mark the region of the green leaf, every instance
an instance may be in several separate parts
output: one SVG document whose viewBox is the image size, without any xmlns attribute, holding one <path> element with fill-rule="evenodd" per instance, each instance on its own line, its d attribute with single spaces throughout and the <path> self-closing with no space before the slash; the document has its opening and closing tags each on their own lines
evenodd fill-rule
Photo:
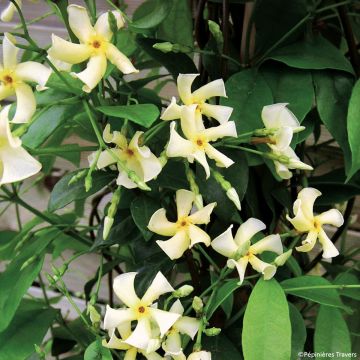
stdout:
<svg viewBox="0 0 360 360">
<path fill-rule="evenodd" d="M 99 339 L 98 339 L 88 346 L 84 354 L 84 360 L 112 360 L 113 358 L 109 349 L 102 346 L 101 340 Z"/>
<path fill-rule="evenodd" d="M 6 330 L 0 333 L 0 360 L 14 360 L 25 359 L 34 352 L 34 344 L 40 345 L 55 317 L 57 313 L 57 310 L 50 308 L 44 308 L 43 304 L 32 300 L 23 300 L 14 318 Z"/>
<path fill-rule="evenodd" d="M 33 124 L 31 124 L 26 134 L 22 138 L 23 144 L 28 147 L 33 148 L 37 148 L 45 142 L 48 138 L 59 126 L 64 125 L 67 120 L 75 114 L 78 110 L 78 105 L 54 105 L 47 110 L 38 117 Z"/>
<path fill-rule="evenodd" d="M 230 359 L 237 360 L 244 360 L 241 354 L 234 344 L 225 334 L 221 333 L 221 334 L 215 337 L 209 337 L 203 336 L 202 342 L 203 350 L 211 352 L 211 360 L 226 360 Z"/>
<path fill-rule="evenodd" d="M 134 15 L 134 21 L 130 25 L 131 28 L 141 30 L 146 29 L 150 29 L 155 27 L 162 23 L 168 15 L 170 11 L 172 6 L 173 0 L 149 0 L 144 2 L 143 2 Z"/>
<path fill-rule="evenodd" d="M 234 279 L 226 282 L 220 286 L 217 290 L 207 311 L 207 318 L 210 319 L 219 306 L 221 306 L 229 297 L 234 291 L 240 287 L 238 284 L 238 279 Z"/>
<path fill-rule="evenodd" d="M 183 162 L 173 161 L 169 160 L 155 181 L 161 187 L 174 190 L 183 189 L 189 189 L 189 185 L 186 176 L 185 171 L 185 167 Z"/>
<path fill-rule="evenodd" d="M 266 360 L 270 359 L 283 360 L 289 360 L 291 355 L 291 326 L 288 305 L 285 295 L 281 287 L 275 279 L 267 280 L 259 279 L 250 296 L 244 316 L 243 326 L 242 341 L 243 351 L 245 360 Z"/>
<path fill-rule="evenodd" d="M 351 342 L 348 328 L 340 310 L 332 307 L 321 305 L 317 318 L 316 323 L 314 339 L 314 348 L 315 352 L 320 353 L 324 352 L 327 353 L 332 353 L 336 356 L 332 358 L 343 358 L 342 354 L 347 354 L 351 353 Z"/>
<path fill-rule="evenodd" d="M 75 174 L 76 175 L 80 170 L 73 172 L 66 175 L 57 182 L 52 191 L 50 197 L 48 205 L 48 210 L 51 212 L 62 208 L 71 203 L 72 201 L 86 198 L 94 194 L 103 188 L 111 182 L 114 178 L 114 173 L 110 172 L 106 172 L 99 170 L 92 173 L 93 184 L 91 188 L 87 193 L 85 190 L 84 179 L 81 179 L 70 185 L 69 186 L 69 182 Z"/>
<path fill-rule="evenodd" d="M 280 284 L 288 295 L 289 294 L 319 303 L 325 305 L 341 308 L 348 311 L 349 310 L 342 302 L 336 289 L 332 288 L 326 288 L 326 286 L 332 285 L 329 281 L 322 277 L 316 276 L 305 275 L 305 276 L 298 277 L 285 280 Z"/>
<path fill-rule="evenodd" d="M 313 73 L 317 106 L 319 115 L 321 120 L 340 146 L 344 154 L 346 171 L 348 174 L 351 164 L 351 155 L 347 132 L 346 119 L 349 100 L 353 84 L 352 78 L 343 74 L 323 71 L 318 71 Z M 329 54 L 325 55 L 330 58 Z"/>
<path fill-rule="evenodd" d="M 153 236 L 152 232 L 148 230 L 147 226 L 152 215 L 161 207 L 158 202 L 146 195 L 141 195 L 133 200 L 130 207 L 132 216 L 134 221 L 136 225 L 143 235 L 146 242 Z"/>
<path fill-rule="evenodd" d="M 326 69 L 331 69 L 344 71 L 353 75 L 354 74 L 352 66 L 339 49 L 338 49 L 322 36 L 318 35 L 310 39 L 308 38 L 304 40 L 285 47 L 280 48 L 271 53 L 269 57 L 271 59 L 284 63 L 289 66 L 301 69 L 319 70 Z"/>
<path fill-rule="evenodd" d="M 59 90 L 62 92 L 71 93 L 77 95 L 79 95 L 83 93 L 82 89 L 83 85 L 82 81 L 77 78 L 72 77 L 69 73 L 62 71 L 60 73 L 62 77 L 63 78 L 59 77 L 57 73 L 53 72 L 49 78 L 46 84 L 46 86 L 50 88 L 55 90 Z M 62 80 L 63 79 L 65 79 L 66 83 Z"/>
<path fill-rule="evenodd" d="M 98 110 L 106 115 L 121 118 L 127 119 L 146 128 L 148 128 L 156 121 L 160 114 L 159 108 L 152 104 L 136 104 L 138 105 L 115 106 L 101 106 L 96 109 Z"/>
<path fill-rule="evenodd" d="M 303 351 L 307 335 L 305 324 L 301 314 L 297 308 L 291 303 L 288 303 L 289 307 L 289 311 L 291 324 L 291 345 L 292 349 L 291 354 L 291 359 L 297 359 L 298 353 Z"/>
<path fill-rule="evenodd" d="M 179 44 L 184 45 L 191 47 L 193 46 L 193 24 L 192 13 L 190 7 L 190 3 L 186 0 L 181 0 L 179 1 L 173 1 L 171 9 L 168 13 L 168 15 L 162 23 L 159 28 L 157 32 L 157 37 L 160 39 Z"/>
<path fill-rule="evenodd" d="M 344 285 L 359 285 L 360 283 L 358 276 L 357 276 L 353 273 L 349 272 L 346 272 L 338 274 L 334 281 L 334 284 Z M 345 288 L 339 290 L 340 295 L 354 299 L 360 301 L 360 288 Z"/>
<path fill-rule="evenodd" d="M 220 100 L 221 105 L 233 107 L 233 112 L 230 119 L 235 121 L 238 133 L 239 134 L 247 132 L 264 127 L 261 118 L 261 113 L 263 106 L 268 105 L 273 103 L 273 98 L 270 89 L 261 73 L 251 69 L 247 69 L 235 74 L 228 79 L 225 84 L 228 97 Z"/>
<path fill-rule="evenodd" d="M 349 104 L 348 112 L 347 117 L 347 125 L 349 142 L 352 155 L 351 167 L 348 175 L 348 179 L 357 172 L 360 168 L 360 147 L 359 143 L 360 133 L 360 123 L 359 119 L 360 115 L 360 80 L 358 80 L 353 88 Z"/>
</svg>

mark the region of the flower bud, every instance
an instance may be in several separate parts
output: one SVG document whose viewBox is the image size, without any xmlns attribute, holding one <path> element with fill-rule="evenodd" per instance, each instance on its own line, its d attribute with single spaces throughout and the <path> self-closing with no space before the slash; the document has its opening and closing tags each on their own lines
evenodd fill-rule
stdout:
<svg viewBox="0 0 360 360">
<path fill-rule="evenodd" d="M 208 336 L 216 336 L 220 334 L 221 330 L 220 328 L 213 327 L 205 330 L 204 329 L 204 333 Z"/>
<path fill-rule="evenodd" d="M 155 43 L 152 47 L 164 53 L 172 52 L 173 50 L 173 44 L 169 42 L 164 42 L 160 43 Z"/>
<path fill-rule="evenodd" d="M 190 356 L 186 359 L 189 360 L 211 360 L 211 353 L 206 351 L 196 351 L 189 355 Z"/>
<path fill-rule="evenodd" d="M 114 218 L 109 218 L 111 217 L 106 216 L 104 220 L 103 235 L 103 239 L 106 240 L 110 232 L 112 226 L 114 222 Z"/>
<path fill-rule="evenodd" d="M 204 207 L 203 204 L 203 198 L 201 194 L 199 194 L 195 196 L 194 204 L 197 208 L 199 210 L 203 208 Z"/>
<path fill-rule="evenodd" d="M 90 320 L 92 324 L 94 327 L 98 327 L 100 324 L 101 320 L 101 316 L 97 310 L 92 304 L 88 304 L 87 309 L 87 314 L 89 314 Z"/>
<path fill-rule="evenodd" d="M 195 296 L 193 299 L 192 306 L 196 313 L 198 314 L 202 313 L 202 312 L 204 305 L 202 299 L 199 297 Z"/>
<path fill-rule="evenodd" d="M 241 210 L 241 205 L 239 197 L 237 192 L 235 188 L 231 187 L 226 193 L 227 197 L 231 200 L 239 211 Z"/>
<path fill-rule="evenodd" d="M 209 31 L 210 31 L 214 38 L 216 42 L 219 53 L 223 51 L 223 42 L 224 44 L 223 34 L 220 28 L 219 24 L 211 20 L 208 20 Z"/>
<path fill-rule="evenodd" d="M 189 295 L 193 292 L 194 288 L 192 286 L 188 285 L 183 285 L 183 286 L 173 292 L 173 296 L 176 298 L 180 298 L 185 297 Z"/>
<path fill-rule="evenodd" d="M 274 263 L 277 266 L 283 266 L 290 257 L 292 254 L 292 249 L 289 250 L 280 255 L 275 258 Z"/>
</svg>

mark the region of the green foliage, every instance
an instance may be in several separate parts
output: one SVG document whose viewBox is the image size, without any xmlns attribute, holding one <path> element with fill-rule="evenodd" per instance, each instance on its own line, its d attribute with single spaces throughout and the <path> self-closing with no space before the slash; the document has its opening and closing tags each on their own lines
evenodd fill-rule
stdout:
<svg viewBox="0 0 360 360">
<path fill-rule="evenodd" d="M 85 351 L 84 356 L 84 360 L 111 360 L 112 356 L 110 350 L 102 346 L 100 338 L 94 342 L 89 345 Z"/>
</svg>

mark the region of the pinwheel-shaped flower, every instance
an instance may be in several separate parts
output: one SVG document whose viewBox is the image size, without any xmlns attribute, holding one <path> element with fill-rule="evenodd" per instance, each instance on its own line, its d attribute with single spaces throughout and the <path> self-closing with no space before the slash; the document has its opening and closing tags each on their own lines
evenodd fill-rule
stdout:
<svg viewBox="0 0 360 360">
<path fill-rule="evenodd" d="M 331 209 L 315 216 L 313 212 L 313 208 L 316 198 L 320 196 L 321 192 L 314 188 L 305 188 L 300 191 L 296 200 L 293 205 L 293 211 L 295 216 L 291 219 L 288 215 L 287 218 L 290 221 L 297 231 L 304 233 L 308 233 L 306 239 L 302 242 L 302 246 L 296 247 L 296 250 L 303 252 L 307 252 L 313 249 L 313 248 L 318 238 L 323 250 L 323 258 L 331 258 L 336 256 L 340 253 L 338 251 L 323 229 L 323 225 L 328 224 L 339 228 L 344 222 L 342 214 L 337 209 Z"/>
<path fill-rule="evenodd" d="M 175 129 L 176 124 L 175 122 L 171 123 L 170 138 L 167 146 L 166 153 L 168 157 L 185 157 L 189 162 L 198 161 L 204 168 L 207 179 L 210 175 L 210 169 L 207 161 L 206 156 L 216 161 L 216 165 L 220 167 L 230 167 L 234 162 L 209 143 L 223 137 L 228 136 L 236 137 L 237 135 L 235 123 L 231 121 L 226 122 L 218 126 L 205 129 L 201 121 L 195 121 L 196 115 L 196 105 L 191 105 L 182 107 L 181 112 L 181 127 L 186 139 L 180 136 Z"/>
<path fill-rule="evenodd" d="M 232 234 L 232 224 L 227 230 L 212 241 L 211 246 L 219 253 L 228 258 L 227 265 L 230 269 L 236 267 L 240 278 L 240 283 L 244 281 L 244 276 L 248 263 L 258 272 L 264 275 L 264 279 L 267 280 L 271 279 L 274 275 L 276 271 L 276 266 L 267 263 L 259 259 L 257 255 L 267 251 L 273 252 L 279 255 L 283 254 L 283 249 L 281 239 L 279 235 L 270 235 L 251 245 L 251 240 L 254 235 L 266 228 L 265 224 L 259 220 L 254 218 L 250 218 L 240 226 L 234 238 Z"/>
<path fill-rule="evenodd" d="M 180 98 L 184 105 L 195 105 L 196 109 L 196 122 L 202 121 L 202 114 L 215 119 L 222 124 L 228 121 L 233 110 L 231 107 L 224 106 L 206 103 L 206 100 L 216 96 L 226 97 L 225 85 L 222 79 L 215 80 L 207 84 L 192 92 L 191 88 L 195 78 L 200 74 L 179 74 L 177 80 L 177 87 Z M 181 110 L 182 106 L 177 105 L 175 97 L 173 97 L 171 103 L 161 116 L 161 119 L 166 120 L 173 120 L 181 118 Z"/>
<path fill-rule="evenodd" d="M 184 334 L 188 335 L 192 340 L 198 331 L 199 327 L 199 320 L 187 316 L 183 316 L 184 310 L 180 300 L 176 300 L 172 306 L 169 311 L 181 315 L 181 317 L 178 319 L 167 333 L 165 342 L 163 342 L 162 346 L 165 352 L 165 356 L 169 355 L 175 360 L 185 360 L 186 358 L 183 352 L 181 338 L 180 334 Z"/>
<path fill-rule="evenodd" d="M 85 84 L 83 88 L 84 92 L 91 92 L 97 85 L 104 76 L 107 68 L 107 59 L 122 72 L 126 74 L 138 72 L 133 65 L 130 60 L 111 43 L 113 35 L 109 24 L 108 13 L 102 14 L 98 19 L 94 27 L 92 25 L 87 11 L 84 7 L 76 5 L 68 5 L 69 24 L 71 29 L 78 39 L 80 40 L 80 44 L 71 43 L 53 34 L 52 37 L 52 45 L 48 52 L 51 57 L 62 61 L 66 63 L 77 64 L 89 60 L 86 69 L 79 73 L 72 73 L 72 75 L 78 78 Z M 120 12 L 113 10 L 113 14 L 117 22 L 117 28 L 119 29 L 124 26 L 124 22 Z"/>
<path fill-rule="evenodd" d="M 278 103 L 272 105 L 264 106 L 262 112 L 261 116 L 266 129 L 270 132 L 269 136 L 272 142 L 278 149 L 283 150 L 290 146 L 293 136 L 293 134 L 302 131 L 306 127 L 300 126 L 299 122 L 293 113 L 286 107 L 289 104 L 285 103 Z"/>
<path fill-rule="evenodd" d="M 196 225 L 207 224 L 210 220 L 210 214 L 217 203 L 212 203 L 189 215 L 196 195 L 190 191 L 181 189 L 176 192 L 177 218 L 177 222 L 169 222 L 166 216 L 166 210 L 162 208 L 156 211 L 152 216 L 148 225 L 149 230 L 160 235 L 167 236 L 173 236 L 168 240 L 164 241 L 158 240 L 157 243 L 166 254 L 172 259 L 179 259 L 187 249 L 191 248 L 194 244 L 202 242 L 207 246 L 209 246 L 211 241 L 209 235 Z"/>
<path fill-rule="evenodd" d="M 131 323 L 127 322 L 120 325 L 116 328 L 109 330 L 109 334 L 110 338 L 109 341 L 103 340 L 102 345 L 108 348 L 121 350 L 125 351 L 124 360 L 136 360 L 137 354 L 141 354 L 148 360 L 163 360 L 164 358 L 157 353 L 156 354 L 156 349 L 148 349 L 148 351 L 137 348 L 125 342 L 131 335 L 132 331 L 131 330 Z M 115 330 L 117 330 L 121 337 L 121 339 L 116 336 Z M 155 333 L 151 336 L 158 336 Z M 160 340 L 158 345 L 160 348 Z"/>
<path fill-rule="evenodd" d="M 139 140 L 143 132 L 137 131 L 129 143 L 124 135 L 117 131 L 111 133 L 109 123 L 105 128 L 103 134 L 104 141 L 108 143 L 112 143 L 116 145 L 116 147 L 111 149 L 111 152 L 108 150 L 103 151 L 100 155 L 96 166 L 100 169 L 110 165 L 116 163 L 118 159 L 126 164 L 127 168 L 133 171 L 145 182 L 152 180 L 161 172 L 162 168 L 160 161 L 158 159 L 147 146 L 139 146 Z M 116 183 L 130 189 L 138 186 L 129 178 L 127 173 L 118 166 L 119 174 Z"/>
<path fill-rule="evenodd" d="M 52 71 L 39 63 L 33 61 L 29 61 L 22 63 L 17 63 L 17 57 L 18 49 L 15 45 L 15 38 L 10 34 L 6 32 L 3 41 L 3 64 L 0 64 L 0 101 L 16 94 L 17 104 L 16 111 L 12 122 L 17 123 L 26 123 L 32 116 L 36 109 L 36 101 L 32 89 L 26 82 L 34 82 L 38 84 L 38 88 L 39 90 L 43 89 Z"/>
<path fill-rule="evenodd" d="M 12 136 L 8 119 L 8 114 L 10 109 L 10 105 L 7 105 L 0 113 L 0 185 L 11 183 L 23 180 L 37 173 L 41 170 L 42 165 L 35 159 L 24 149 L 21 146 L 21 139 Z"/>
<path fill-rule="evenodd" d="M 123 324 L 127 324 L 132 321 L 137 321 L 136 329 L 123 342 L 139 349 L 145 350 L 149 349 L 149 345 L 153 337 L 153 322 L 159 329 L 162 338 L 166 333 L 180 317 L 180 315 L 162 310 L 156 308 L 154 302 L 162 295 L 169 292 L 173 292 L 174 290 L 162 273 L 158 272 L 149 288 L 141 299 L 137 296 L 134 286 L 134 281 L 137 274 L 135 271 L 117 276 L 114 281 L 113 287 L 115 293 L 118 297 L 128 308 L 118 309 L 113 309 L 107 306 L 104 322 L 104 328 L 111 331 L 116 328 L 120 329 Z"/>
</svg>

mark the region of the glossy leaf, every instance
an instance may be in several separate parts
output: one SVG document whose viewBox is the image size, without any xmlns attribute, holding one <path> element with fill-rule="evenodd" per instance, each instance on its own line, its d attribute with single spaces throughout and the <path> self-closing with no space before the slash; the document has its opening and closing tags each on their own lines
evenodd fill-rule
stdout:
<svg viewBox="0 0 360 360">
<path fill-rule="evenodd" d="M 99 339 L 89 345 L 85 351 L 84 356 L 84 360 L 112 360 L 113 358 L 111 354 L 110 349 L 103 347 L 100 339 Z"/>
<path fill-rule="evenodd" d="M 211 352 L 211 360 L 221 360 L 228 359 L 239 360 L 243 360 L 242 354 L 239 351 L 235 345 L 226 335 L 221 333 L 221 334 L 215 337 L 205 337 L 204 335 L 202 342 L 203 346 L 203 350 Z"/>
<path fill-rule="evenodd" d="M 289 307 L 289 311 L 291 324 L 291 345 L 292 349 L 291 354 L 291 359 L 296 359 L 299 353 L 303 351 L 307 335 L 306 329 L 304 321 L 300 312 L 292 303 L 288 303 Z"/>
</svg>

